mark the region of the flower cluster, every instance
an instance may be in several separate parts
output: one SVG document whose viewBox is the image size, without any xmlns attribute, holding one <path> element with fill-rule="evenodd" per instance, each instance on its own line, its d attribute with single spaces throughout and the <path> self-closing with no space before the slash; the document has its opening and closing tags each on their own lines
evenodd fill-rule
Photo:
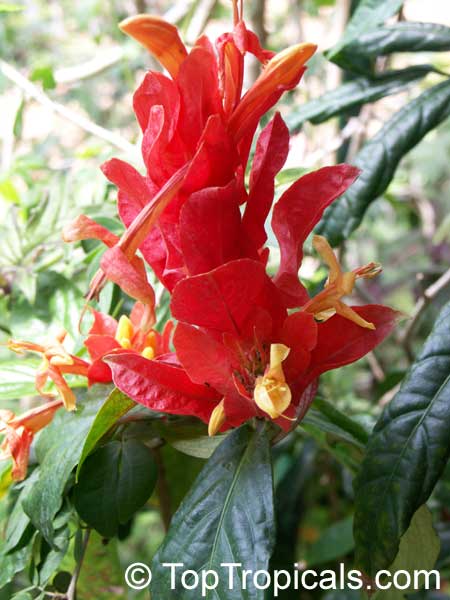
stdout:
<svg viewBox="0 0 450 600">
<path fill-rule="evenodd" d="M 346 191 L 358 176 L 357 168 L 343 164 L 308 173 L 291 185 L 274 204 L 275 177 L 285 163 L 289 149 L 289 131 L 277 112 L 257 138 L 252 163 L 248 165 L 253 139 L 262 116 L 274 106 L 284 92 L 296 87 L 316 46 L 300 43 L 278 54 L 262 49 L 256 36 L 245 27 L 241 4 L 234 0 L 234 31 L 221 35 L 214 44 L 204 35 L 188 51 L 174 26 L 158 18 L 141 14 L 122 23 L 121 29 L 141 43 L 158 59 L 168 74 L 149 71 L 134 95 L 134 110 L 143 134 L 142 154 L 147 173 L 143 175 L 126 162 L 114 158 L 102 166 L 105 176 L 118 187 L 118 211 L 126 231 L 120 238 L 84 215 L 64 228 L 64 240 L 71 242 L 89 238 L 101 240 L 106 246 L 99 271 L 91 283 L 89 298 L 95 297 L 108 279 L 137 301 L 132 314 L 117 321 L 93 310 L 94 323 L 85 342 L 90 358 L 89 362 L 61 352 L 49 356 L 45 349 L 28 347 L 47 356 L 43 376 L 53 379 L 68 408 L 74 407 L 62 374 L 75 372 L 87 376 L 90 383 L 111 381 L 134 400 L 156 411 L 180 415 L 195 415 L 208 424 L 210 436 L 255 417 L 273 420 L 285 430 L 304 415 L 314 396 L 320 373 L 356 361 L 380 343 L 395 325 L 397 313 L 381 305 L 349 306 L 341 299 L 351 294 L 357 278 L 373 278 L 381 269 L 375 262 L 345 273 L 325 238 L 314 235 L 313 246 L 330 271 L 324 290 L 311 299 L 298 277 L 303 255 L 303 245 L 327 207 Z M 172 321 L 161 335 L 155 332 L 155 294 L 147 279 L 146 262 L 171 295 L 171 313 L 177 324 L 172 337 Z M 266 221 L 271 213 L 271 226 L 280 246 L 280 264 L 275 276 L 267 275 Z M 244 58 L 250 52 L 262 64 L 261 73 L 253 85 L 243 94 Z M 26 347 L 15 341 L 13 349 Z"/>
</svg>

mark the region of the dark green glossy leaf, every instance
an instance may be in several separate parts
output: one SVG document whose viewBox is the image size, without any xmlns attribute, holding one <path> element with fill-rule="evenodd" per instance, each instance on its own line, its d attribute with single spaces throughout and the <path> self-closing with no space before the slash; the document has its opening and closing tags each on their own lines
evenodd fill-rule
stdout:
<svg viewBox="0 0 450 600">
<path fill-rule="evenodd" d="M 406 532 L 402 537 L 400 542 L 399 551 L 392 565 L 390 566 L 389 571 L 393 574 L 400 571 L 405 571 L 410 574 L 414 583 L 414 573 L 421 571 L 431 571 L 435 565 L 439 554 L 440 548 L 439 538 L 433 527 L 432 516 L 426 505 L 424 505 L 417 510 L 412 519 L 411 523 Z M 403 600 L 408 592 L 412 593 L 417 590 L 413 582 L 409 588 L 402 590 L 391 589 L 379 592 L 374 596 L 374 600 Z M 430 574 L 431 582 L 431 587 L 437 583 L 434 575 Z M 423 586 L 425 582 L 423 578 L 416 583 Z M 390 583 L 392 580 L 392 574 L 389 578 Z"/>
<path fill-rule="evenodd" d="M 97 414 L 84 443 L 76 474 L 77 479 L 84 462 L 88 456 L 95 448 L 98 443 L 116 423 L 119 419 L 135 406 L 135 402 L 116 388 L 111 393 Z"/>
<path fill-rule="evenodd" d="M 340 51 L 351 42 L 367 32 L 372 30 L 384 22 L 398 11 L 403 6 L 403 0 L 361 0 L 347 25 L 343 35 L 339 41 L 327 54 L 329 59 L 338 62 Z"/>
<path fill-rule="evenodd" d="M 80 473 L 79 480 L 74 490 L 74 504 L 80 516 L 89 526 L 94 528 L 105 537 L 113 537 L 117 532 L 120 524 L 124 524 L 146 503 L 153 491 L 157 477 L 157 471 L 151 450 L 140 441 L 130 440 L 110 442 L 100 448 L 87 458 Z"/>
<path fill-rule="evenodd" d="M 306 440 L 304 444 L 296 451 L 289 447 L 282 451 L 278 444 L 273 451 L 277 456 L 275 460 L 275 474 L 282 464 L 284 466 L 283 474 L 276 486 L 275 498 L 276 516 L 276 542 L 270 565 L 270 570 L 286 570 L 293 575 L 294 565 L 297 559 L 298 535 L 299 525 L 304 518 L 307 507 L 306 497 L 308 488 L 315 476 L 315 462 L 317 454 L 317 446 L 313 440 Z M 298 600 L 299 592 L 292 586 L 281 593 L 279 597 L 285 600 Z"/>
<path fill-rule="evenodd" d="M 394 52 L 430 52 L 450 50 L 450 27 L 434 23 L 420 23 L 404 21 L 384 27 L 380 27 L 361 36 L 350 43 L 346 49 L 346 54 L 356 54 L 372 58 L 382 55 L 387 55 Z"/>
<path fill-rule="evenodd" d="M 400 70 L 387 72 L 375 78 L 359 77 L 352 80 L 331 91 L 324 94 L 319 98 L 306 103 L 291 112 L 286 120 L 291 132 L 299 131 L 304 122 L 309 121 L 315 124 L 321 123 L 335 116 L 360 106 L 366 103 L 375 101 L 386 96 L 397 93 L 403 90 L 412 83 L 420 80 L 435 69 L 432 65 L 419 65 Z"/>
<path fill-rule="evenodd" d="M 153 561 L 152 597 L 168 600 L 199 599 L 199 590 L 184 590 L 177 576 L 177 590 L 170 591 L 170 570 L 162 567 L 163 563 L 183 562 L 186 569 L 192 569 L 196 571 L 213 569 L 222 575 L 216 589 L 207 592 L 205 598 L 217 600 L 262 600 L 265 594 L 264 590 L 257 590 L 249 580 L 248 590 L 243 590 L 236 573 L 234 589 L 230 590 L 228 586 L 227 569 L 220 567 L 221 563 L 241 563 L 246 570 L 267 569 L 274 542 L 273 483 L 269 440 L 264 427 L 255 432 L 244 426 L 232 432 L 216 451 L 203 469 L 190 492 L 173 518 L 169 533 Z"/>
<path fill-rule="evenodd" d="M 344 195 L 326 210 L 322 219 L 316 229 L 316 233 L 326 236 L 332 245 L 337 245 L 347 238 L 359 225 L 369 205 L 385 191 L 390 183 L 401 159 L 416 145 L 422 140 L 425 135 L 450 115 L 450 78 L 426 91 L 395 114 L 383 127 L 376 136 L 366 143 L 352 163 L 363 171 L 359 178 Z"/>
<path fill-rule="evenodd" d="M 397 554 L 401 537 L 408 528 L 413 515 L 420 506 L 426 502 L 442 472 L 450 455 L 450 303 L 441 313 L 418 359 L 411 369 L 400 390 L 383 412 L 368 443 L 367 452 L 355 483 L 356 498 L 355 507 L 355 528 L 356 556 L 358 565 L 372 577 L 378 570 L 389 566 Z"/>
<path fill-rule="evenodd" d="M 104 400 L 105 386 L 95 386 L 78 405 L 76 413 L 69 413 L 62 409 L 56 413 L 55 417 L 51 424 L 41 432 L 36 445 L 36 453 L 40 468 L 39 479 L 33 486 L 28 496 L 24 499 L 23 506 L 35 527 L 42 532 L 45 539 L 52 545 L 54 532 L 53 519 L 62 505 L 64 489 L 72 471 L 77 464 L 80 457 L 86 435 L 89 430 L 97 412 Z"/>
</svg>

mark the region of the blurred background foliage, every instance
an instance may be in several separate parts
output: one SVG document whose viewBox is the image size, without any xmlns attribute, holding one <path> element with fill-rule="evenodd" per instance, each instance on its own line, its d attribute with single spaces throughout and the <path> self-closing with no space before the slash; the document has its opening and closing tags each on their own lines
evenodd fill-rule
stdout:
<svg viewBox="0 0 450 600">
<path fill-rule="evenodd" d="M 16 5 L 0 3 L 0 129 L 1 151 L 0 194 L 0 342 L 13 337 L 38 341 L 62 327 L 69 331 L 73 352 L 82 352 L 78 320 L 88 282 L 98 266 L 101 250 L 95 241 L 72 247 L 61 242 L 61 227 L 80 213 L 88 214 L 118 233 L 122 227 L 116 215 L 115 193 L 98 168 L 103 161 L 115 155 L 140 166 L 138 129 L 132 110 L 132 94 L 146 70 L 160 68 L 141 48 L 118 30 L 117 22 L 140 11 L 158 14 L 179 25 L 189 44 L 204 30 L 213 37 L 231 26 L 231 3 L 226 0 L 167 0 L 59 1 L 24 0 Z M 446 275 L 450 260 L 450 123 L 448 119 L 432 131 L 403 159 L 388 189 L 370 206 L 359 229 L 339 249 L 344 264 L 351 268 L 373 259 L 384 265 L 382 277 L 359 284 L 356 301 L 386 303 L 414 318 L 403 322 L 394 336 L 363 361 L 323 376 L 319 396 L 359 422 L 363 433 L 370 431 L 382 407 L 391 399 L 450 291 L 447 284 L 432 287 Z M 323 94 L 358 77 L 327 60 L 323 53 L 337 43 L 357 2 L 346 0 L 247 0 L 246 7 L 247 23 L 273 51 L 303 40 L 318 43 L 319 49 L 297 91 L 285 97 L 280 108 L 293 133 L 290 155 L 283 172 L 278 176 L 277 194 L 302 171 L 345 160 L 352 162 L 367 138 L 372 138 L 397 110 L 450 72 L 449 52 L 410 52 L 381 57 L 380 70 L 433 66 L 375 101 L 344 110 L 316 125 L 301 116 L 306 102 L 319 100 Z M 317 414 L 312 409 L 301 428 L 276 448 L 275 472 L 280 510 L 275 565 L 292 558 L 310 567 L 332 567 L 341 559 L 351 564 L 353 547 L 352 526 L 352 474 L 362 455 L 362 443 L 343 444 L 338 432 L 317 425 Z M 119 537 L 118 548 L 95 539 L 88 549 L 96 561 L 96 575 L 105 568 L 103 582 L 84 569 L 79 586 L 79 599 L 125 597 L 118 559 L 126 566 L 132 559 L 148 562 L 164 536 L 164 510 L 170 517 L 204 462 L 166 446 L 159 456 L 164 485 Z M 33 406 L 35 358 L 18 360 L 0 346 L 0 397 L 3 409 Z M 447 0 L 407 0 L 398 18 L 402 20 L 434 22 L 450 25 L 450 5 Z M 450 536 L 448 504 L 450 472 L 446 473 L 432 502 L 445 549 Z M 39 588 L 16 563 L 17 576 L 0 594 L 2 599 L 31 586 L 19 599 L 35 597 Z M 126 309 L 128 300 L 112 285 L 101 292 L 100 309 L 115 315 Z M 312 291 L 322 285 L 326 274 L 314 256 L 307 257 L 300 273 Z M 65 579 L 75 563 L 66 555 L 52 584 L 55 592 L 66 589 Z M 326 594 L 327 600 L 358 598 L 348 592 Z M 167 302 L 161 290 L 160 323 L 167 319 Z M 450 563 L 448 553 L 442 557 L 444 580 Z M 249 83 L 255 76 L 255 65 L 250 64 L 246 77 Z M 4 516 L 13 506 L 11 500 L 0 509 Z M 303 593 L 299 598 L 320 597 L 319 592 Z M 420 597 L 442 598 L 448 583 L 440 594 Z"/>
</svg>

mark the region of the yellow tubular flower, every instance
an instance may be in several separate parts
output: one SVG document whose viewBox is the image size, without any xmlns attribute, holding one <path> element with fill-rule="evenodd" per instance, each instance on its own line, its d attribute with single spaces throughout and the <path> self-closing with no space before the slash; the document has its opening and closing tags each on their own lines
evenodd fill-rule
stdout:
<svg viewBox="0 0 450 600">
<path fill-rule="evenodd" d="M 131 341 L 133 337 L 134 333 L 134 329 L 132 324 L 130 320 L 126 315 L 122 315 L 119 320 L 115 338 L 124 349 L 131 349 Z"/>
<path fill-rule="evenodd" d="M 318 253 L 329 268 L 329 276 L 325 286 L 324 290 L 306 304 L 302 310 L 311 314 L 319 321 L 324 321 L 336 314 L 338 314 L 362 327 L 370 329 L 375 329 L 375 325 L 365 320 L 351 308 L 341 301 L 342 297 L 350 295 L 353 291 L 356 280 L 360 278 L 370 279 L 381 273 L 381 266 L 373 262 L 350 272 L 343 272 L 337 258 L 327 240 L 322 236 L 315 235 L 313 238 L 313 246 Z"/>
<path fill-rule="evenodd" d="M 215 435 L 221 428 L 225 421 L 224 400 L 222 400 L 215 408 L 212 413 L 209 421 L 208 428 L 208 435 L 211 437 Z"/>
<path fill-rule="evenodd" d="M 289 387 L 286 382 L 282 366 L 282 362 L 286 359 L 290 351 L 288 347 L 282 344 L 272 344 L 270 350 L 270 363 L 268 371 L 263 377 L 258 377 L 254 391 L 254 398 L 256 405 L 273 419 L 280 417 L 289 406 L 291 402 L 291 392 Z"/>
</svg>

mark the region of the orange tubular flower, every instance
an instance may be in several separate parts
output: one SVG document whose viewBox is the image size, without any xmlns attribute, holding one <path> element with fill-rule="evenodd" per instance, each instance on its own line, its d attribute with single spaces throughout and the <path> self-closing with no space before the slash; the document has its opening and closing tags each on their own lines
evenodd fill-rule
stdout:
<svg viewBox="0 0 450 600">
<path fill-rule="evenodd" d="M 336 313 L 360 326 L 369 329 L 375 329 L 375 325 L 365 320 L 352 309 L 341 301 L 342 297 L 350 295 L 353 291 L 356 280 L 360 278 L 370 279 L 378 275 L 382 270 L 381 266 L 377 263 L 372 262 L 351 272 L 343 272 L 335 255 L 331 247 L 328 242 L 323 236 L 315 235 L 313 239 L 313 246 L 318 253 L 330 269 L 329 276 L 324 290 L 314 297 L 301 310 L 314 315 L 318 321 L 325 321 Z"/>
<path fill-rule="evenodd" d="M 0 460 L 11 458 L 13 459 L 12 479 L 15 481 L 23 480 L 26 476 L 28 464 L 30 447 L 35 434 L 49 424 L 52 420 L 56 411 L 63 406 L 63 400 L 55 400 L 37 408 L 31 410 L 19 416 L 8 410 L 0 410 L 0 433 L 5 436 L 0 448 L 2 452 L 0 456 Z"/>
<path fill-rule="evenodd" d="M 26 352 L 31 352 L 42 355 L 43 361 L 36 374 L 36 390 L 44 397 L 51 398 L 55 395 L 44 391 L 48 379 L 52 380 L 61 396 L 66 409 L 70 411 L 75 410 L 76 406 L 76 399 L 75 395 L 68 385 L 64 378 L 63 374 L 74 374 L 87 376 L 89 365 L 86 361 L 68 353 L 63 346 L 63 342 L 67 334 L 63 329 L 56 337 L 55 340 L 46 345 L 37 344 L 30 342 L 10 340 L 8 343 L 8 348 L 16 353 L 23 354 Z"/>
</svg>

